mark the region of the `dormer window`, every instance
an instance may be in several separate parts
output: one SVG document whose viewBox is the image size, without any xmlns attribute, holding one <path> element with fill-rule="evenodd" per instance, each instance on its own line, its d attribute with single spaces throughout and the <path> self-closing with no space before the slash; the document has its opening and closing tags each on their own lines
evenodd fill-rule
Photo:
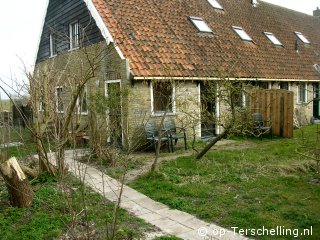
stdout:
<svg viewBox="0 0 320 240">
<path fill-rule="evenodd" d="M 296 35 L 302 42 L 306 44 L 310 44 L 309 40 L 300 32 L 295 32 Z"/>
<path fill-rule="evenodd" d="M 208 0 L 208 1 L 212 6 L 214 8 L 218 9 L 223 10 L 223 8 L 220 3 L 216 0 Z"/>
<path fill-rule="evenodd" d="M 208 33 L 212 33 L 212 31 L 205 21 L 201 18 L 197 17 L 189 17 L 189 18 L 196 28 L 201 32 Z"/>
<path fill-rule="evenodd" d="M 264 33 L 266 36 L 274 45 L 279 46 L 283 46 L 281 42 L 275 37 L 273 33 L 268 32 L 264 32 Z"/>
<path fill-rule="evenodd" d="M 78 48 L 80 46 L 79 41 L 79 25 L 78 21 L 74 22 L 69 25 L 69 33 L 70 37 L 69 35 L 70 41 L 70 50 Z"/>
<path fill-rule="evenodd" d="M 238 35 L 242 40 L 247 41 L 253 42 L 252 38 L 240 27 L 234 26 L 232 27 L 233 29 Z"/>
</svg>

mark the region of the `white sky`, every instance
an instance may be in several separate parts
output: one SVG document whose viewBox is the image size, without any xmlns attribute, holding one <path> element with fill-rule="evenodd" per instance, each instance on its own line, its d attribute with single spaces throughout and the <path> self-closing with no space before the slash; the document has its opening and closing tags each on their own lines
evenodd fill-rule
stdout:
<svg viewBox="0 0 320 240">
<path fill-rule="evenodd" d="M 1 34 L 0 55 L 0 78 L 6 81 L 10 86 L 13 82 L 9 79 L 19 79 L 23 78 L 22 70 L 23 68 L 23 62 L 31 70 L 35 60 L 42 24 L 47 4 L 47 0 L 0 0 L 0 30 Z M 312 15 L 313 10 L 320 6 L 320 0 L 263 0 L 278 5 L 279 5 Z M 0 98 L 6 98 L 0 89 Z M 1 86 L 4 85 L 0 82 Z"/>
</svg>

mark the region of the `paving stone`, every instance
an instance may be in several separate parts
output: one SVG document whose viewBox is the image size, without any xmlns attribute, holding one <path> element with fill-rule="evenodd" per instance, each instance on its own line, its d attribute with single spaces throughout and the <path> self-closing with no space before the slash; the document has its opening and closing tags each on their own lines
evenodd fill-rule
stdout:
<svg viewBox="0 0 320 240">
<path fill-rule="evenodd" d="M 146 209 L 132 201 L 128 200 L 130 201 L 121 202 L 120 207 L 121 207 L 127 210 L 137 216 L 139 216 L 145 214 L 150 213 L 150 210 Z"/>
<path fill-rule="evenodd" d="M 150 212 L 150 213 L 140 215 L 139 217 L 143 219 L 147 222 L 149 222 L 163 218 L 164 217 L 154 212 Z"/>
<path fill-rule="evenodd" d="M 201 220 L 200 220 L 197 218 L 193 216 L 194 217 L 190 219 L 186 219 L 186 221 L 184 221 L 180 222 L 180 223 L 193 229 L 198 230 L 199 228 L 206 227 L 206 228 L 210 226 L 210 224 Z"/>
<path fill-rule="evenodd" d="M 214 224 L 210 224 L 182 211 L 169 209 L 166 205 L 155 201 L 148 197 L 129 187 L 124 185 L 123 189 L 123 193 L 120 206 L 128 211 L 161 229 L 162 233 L 175 235 L 186 240 L 200 240 L 208 239 L 237 240 L 248 239 L 218 226 Z M 92 167 L 89 167 L 72 159 L 75 155 L 70 151 L 66 151 L 66 162 L 69 166 L 69 170 L 75 175 L 82 179 L 85 174 L 85 183 L 93 188 L 97 192 L 112 202 L 117 202 L 121 186 L 120 182 L 106 175 L 100 171 Z M 50 161 L 55 165 L 55 158 L 54 154 L 50 154 Z M 214 233 L 225 233 L 224 236 L 212 235 L 213 231 L 217 231 Z M 81 156 L 84 152 L 77 152 L 77 156 Z M 203 234 L 204 227 L 206 232 L 205 237 Z M 199 235 L 199 229 L 201 230 Z"/>
<path fill-rule="evenodd" d="M 169 234 L 175 235 L 190 231 L 191 229 L 168 218 L 159 218 L 161 219 L 151 220 L 150 219 L 150 223 L 151 223 L 158 227 L 165 232 L 166 232 Z"/>
<path fill-rule="evenodd" d="M 138 202 L 138 200 L 143 201 L 148 197 L 135 190 L 126 186 L 123 189 L 123 196 L 125 196 L 133 200 L 137 200 Z"/>
<path fill-rule="evenodd" d="M 163 209 L 169 209 L 168 206 L 165 205 L 161 203 L 155 201 L 148 197 L 145 198 L 136 200 L 133 200 L 138 204 L 150 210 L 151 211 L 157 211 Z"/>
<path fill-rule="evenodd" d="M 216 238 L 212 236 L 206 236 L 208 235 L 204 236 L 199 234 L 198 230 L 194 230 L 186 232 L 179 234 L 176 235 L 176 236 L 185 240 L 216 240 L 220 238 Z"/>
<path fill-rule="evenodd" d="M 179 223 L 182 223 L 194 218 L 194 216 L 192 215 L 178 210 L 170 209 L 166 208 L 168 209 L 163 209 L 156 211 L 157 213 L 161 215 L 169 218 Z"/>
</svg>

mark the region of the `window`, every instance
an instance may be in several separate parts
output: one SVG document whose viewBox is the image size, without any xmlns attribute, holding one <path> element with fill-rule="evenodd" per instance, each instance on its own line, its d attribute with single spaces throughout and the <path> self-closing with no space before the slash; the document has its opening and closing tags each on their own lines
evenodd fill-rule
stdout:
<svg viewBox="0 0 320 240">
<path fill-rule="evenodd" d="M 253 82 L 252 81 L 251 85 L 258 88 L 263 89 L 271 89 L 272 85 L 271 86 L 271 82 L 257 81 Z"/>
<path fill-rule="evenodd" d="M 279 89 L 290 90 L 289 82 L 280 82 L 279 85 Z"/>
<path fill-rule="evenodd" d="M 306 103 L 307 101 L 307 84 L 305 83 L 300 83 L 298 86 L 298 103 Z"/>
<path fill-rule="evenodd" d="M 264 32 L 264 33 L 266 36 L 274 45 L 279 46 L 283 46 L 281 42 L 275 37 L 273 33 L 268 32 Z"/>
<path fill-rule="evenodd" d="M 61 87 L 56 87 L 56 103 L 57 111 L 61 113 L 64 111 L 63 96 L 63 88 Z"/>
<path fill-rule="evenodd" d="M 54 34 L 50 34 L 50 57 L 53 57 L 57 55 L 57 42 L 56 35 Z"/>
<path fill-rule="evenodd" d="M 252 38 L 244 31 L 241 27 L 233 26 L 234 31 L 238 34 L 241 39 L 245 41 L 249 41 L 253 42 Z"/>
<path fill-rule="evenodd" d="M 232 84 L 232 88 L 230 90 L 231 98 L 233 106 L 234 107 L 243 107 L 245 103 L 244 104 L 245 98 L 243 91 L 242 84 L 239 82 L 235 82 L 237 83 Z"/>
<path fill-rule="evenodd" d="M 320 65 L 318 64 L 314 64 L 313 66 L 315 70 L 319 73 L 320 73 Z"/>
<path fill-rule="evenodd" d="M 155 82 L 157 83 L 152 83 L 151 89 L 152 103 L 152 113 L 155 114 L 159 113 L 162 114 L 165 112 L 170 113 L 174 113 L 175 111 L 174 93 L 175 91 L 174 85 L 168 82 Z"/>
<path fill-rule="evenodd" d="M 44 101 L 44 97 L 42 97 L 40 98 L 39 107 L 39 111 L 41 112 L 46 110 L 46 106 Z"/>
<path fill-rule="evenodd" d="M 304 43 L 306 44 L 310 44 L 310 43 L 306 37 L 300 32 L 295 32 L 296 36 Z"/>
<path fill-rule="evenodd" d="M 209 2 L 212 6 L 214 8 L 223 10 L 223 8 L 220 3 L 216 0 L 208 0 Z"/>
<path fill-rule="evenodd" d="M 69 29 L 70 45 L 70 50 L 75 49 L 79 47 L 79 24 L 78 22 L 74 22 L 69 25 Z"/>
<path fill-rule="evenodd" d="M 194 17 L 189 17 L 189 18 L 196 28 L 201 32 L 213 33 L 212 32 L 212 30 L 210 28 L 202 18 Z"/>
<path fill-rule="evenodd" d="M 87 91 L 87 86 L 85 86 L 83 90 L 79 96 L 77 100 L 78 110 L 79 113 L 84 114 L 88 114 L 88 108 Z"/>
<path fill-rule="evenodd" d="M 259 88 L 264 89 L 271 89 L 271 83 L 269 82 L 258 82 L 257 85 Z"/>
</svg>

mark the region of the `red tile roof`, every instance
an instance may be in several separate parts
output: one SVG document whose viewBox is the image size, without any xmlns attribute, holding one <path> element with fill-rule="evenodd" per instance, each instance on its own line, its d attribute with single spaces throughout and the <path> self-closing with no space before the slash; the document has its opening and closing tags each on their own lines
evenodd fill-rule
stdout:
<svg viewBox="0 0 320 240">
<path fill-rule="evenodd" d="M 218 77 L 219 73 L 231 77 L 278 79 L 289 79 L 312 80 L 320 79 L 320 74 L 314 70 L 313 64 L 320 63 L 320 18 L 315 17 L 260 1 L 258 7 L 253 7 L 250 0 L 217 0 L 224 7 L 223 11 L 214 9 L 207 0 L 92 0 L 95 6 L 123 54 L 129 61 L 134 77 Z M 199 33 L 188 18 L 190 16 L 202 17 L 215 34 Z M 231 27 L 233 26 L 242 27 L 255 43 L 243 42 Z M 285 47 L 276 47 L 262 32 L 272 32 Z M 298 41 L 298 53 L 296 49 L 296 40 L 295 31 L 300 32 L 310 41 L 310 46 Z"/>
</svg>

